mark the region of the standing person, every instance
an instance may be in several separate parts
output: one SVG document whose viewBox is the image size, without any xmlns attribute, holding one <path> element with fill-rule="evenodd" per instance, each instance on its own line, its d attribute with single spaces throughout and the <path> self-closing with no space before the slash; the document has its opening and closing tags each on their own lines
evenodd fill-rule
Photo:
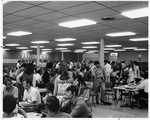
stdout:
<svg viewBox="0 0 150 120">
<path fill-rule="evenodd" d="M 134 82 L 135 72 L 133 62 L 132 60 L 129 60 L 128 65 L 128 73 L 129 71 L 128 79 L 127 83 L 130 84 L 133 80 Z"/>
<path fill-rule="evenodd" d="M 57 95 L 61 96 L 65 95 L 65 91 L 68 86 L 72 85 L 74 81 L 73 78 L 68 72 L 67 66 L 65 62 L 61 62 L 58 69 L 58 74 L 59 74 L 56 78 L 54 84 L 54 95 L 57 96 Z"/>
<path fill-rule="evenodd" d="M 137 61 L 133 61 L 134 69 L 135 73 L 135 77 L 138 78 L 140 78 L 140 72 L 139 67 Z"/>
<path fill-rule="evenodd" d="M 106 82 L 110 82 L 110 73 L 112 72 L 111 65 L 110 66 L 109 61 L 105 60 L 104 62 L 105 64 L 104 68 L 105 78 Z"/>
<path fill-rule="evenodd" d="M 76 96 L 78 96 L 78 92 L 79 90 L 77 86 L 73 85 L 72 85 L 68 87 L 67 86 L 66 93 L 66 97 L 68 100 L 68 102 L 63 105 L 61 109 L 62 111 L 66 108 L 70 109 L 69 110 L 70 115 L 74 118 L 86 118 L 90 117 L 89 115 L 90 111 L 89 111 L 88 107 L 84 101 L 84 100 L 78 97 Z"/>
<path fill-rule="evenodd" d="M 111 104 L 104 101 L 106 100 L 105 97 L 106 99 L 105 94 L 105 84 L 104 73 L 104 69 L 103 69 L 101 65 L 100 67 L 99 61 L 95 61 L 94 64 L 96 67 L 94 69 L 94 85 L 96 89 L 97 90 L 95 90 L 97 94 L 96 99 L 96 103 L 99 104 L 98 95 L 99 91 L 101 94 L 101 102 L 104 104 Z"/>
<path fill-rule="evenodd" d="M 22 64 L 20 59 L 19 59 L 16 66 L 18 68 L 20 68 L 21 64 Z"/>
<path fill-rule="evenodd" d="M 59 111 L 60 106 L 59 102 L 59 98 L 58 100 L 56 96 L 49 96 L 46 101 L 46 108 L 48 112 L 47 118 L 71 118 L 71 116 L 69 114 L 62 112 Z"/>
</svg>

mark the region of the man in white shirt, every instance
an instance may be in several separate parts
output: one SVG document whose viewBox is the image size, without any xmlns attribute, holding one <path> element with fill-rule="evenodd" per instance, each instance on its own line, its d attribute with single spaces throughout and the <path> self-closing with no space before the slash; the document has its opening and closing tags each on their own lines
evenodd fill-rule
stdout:
<svg viewBox="0 0 150 120">
<path fill-rule="evenodd" d="M 112 72 L 111 65 L 108 63 L 110 62 L 106 60 L 104 61 L 105 63 L 104 70 L 105 78 L 106 82 L 110 82 L 110 76 L 111 70 Z"/>
<path fill-rule="evenodd" d="M 24 81 L 23 84 L 25 91 L 24 89 L 24 93 L 23 100 L 28 102 L 28 104 L 33 105 L 42 103 L 41 102 L 41 97 L 39 92 L 37 88 L 32 87 L 32 81 L 28 79 Z"/>
</svg>

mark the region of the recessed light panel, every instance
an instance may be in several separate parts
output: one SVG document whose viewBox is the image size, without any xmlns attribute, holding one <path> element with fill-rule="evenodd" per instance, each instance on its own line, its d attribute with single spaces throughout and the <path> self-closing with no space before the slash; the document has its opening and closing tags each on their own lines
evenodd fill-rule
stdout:
<svg viewBox="0 0 150 120">
<path fill-rule="evenodd" d="M 5 51 L 6 50 L 11 50 L 7 48 L 2 49 Z"/>
<path fill-rule="evenodd" d="M 61 52 L 71 52 L 71 50 L 61 50 Z"/>
<path fill-rule="evenodd" d="M 55 50 L 65 50 L 69 48 L 67 48 L 55 48 Z"/>
<path fill-rule="evenodd" d="M 65 44 L 57 44 L 57 46 L 73 46 L 74 44 L 67 43 Z"/>
<path fill-rule="evenodd" d="M 145 8 L 137 9 L 129 11 L 123 12 L 121 14 L 132 19 L 132 18 L 136 18 L 147 17 L 149 15 L 149 11 L 148 7 Z"/>
<path fill-rule="evenodd" d="M 10 44 L 5 44 L 5 46 L 20 46 L 20 44 L 17 44 L 14 43 Z"/>
<path fill-rule="evenodd" d="M 104 50 L 114 50 L 114 48 L 104 48 Z M 106 47 L 106 46 L 105 45 L 105 47 Z"/>
<path fill-rule="evenodd" d="M 136 33 L 132 32 L 118 32 L 116 33 L 109 33 L 105 35 L 107 36 L 114 37 L 127 36 L 136 35 Z"/>
<path fill-rule="evenodd" d="M 97 46 L 84 46 L 81 48 L 97 48 Z"/>
<path fill-rule="evenodd" d="M 100 44 L 100 42 L 96 42 L 95 41 L 91 42 L 81 42 L 81 44 L 89 45 L 94 44 Z"/>
<path fill-rule="evenodd" d="M 133 39 L 128 39 L 131 41 L 148 41 L 148 38 L 131 38 Z"/>
<path fill-rule="evenodd" d="M 29 52 L 34 50 L 23 50 L 23 52 Z"/>
<path fill-rule="evenodd" d="M 3 36 L 3 39 L 6 39 L 6 36 Z"/>
<path fill-rule="evenodd" d="M 55 41 L 65 42 L 68 41 L 75 41 L 77 39 L 73 38 L 62 38 L 58 39 L 55 39 Z"/>
<path fill-rule="evenodd" d="M 16 47 L 16 49 L 28 49 L 28 47 Z"/>
<path fill-rule="evenodd" d="M 49 41 L 33 41 L 30 43 L 36 44 L 40 44 L 49 43 Z"/>
<path fill-rule="evenodd" d="M 121 49 L 116 49 L 113 51 L 125 51 L 127 50 Z"/>
<path fill-rule="evenodd" d="M 51 50 L 53 49 L 42 49 L 40 50 L 45 51 Z"/>
<path fill-rule="evenodd" d="M 30 46 L 30 48 L 37 48 L 37 46 Z M 44 46 L 39 46 L 40 48 L 44 48 Z"/>
<path fill-rule="evenodd" d="M 134 49 L 134 51 L 147 51 L 147 49 L 141 48 L 139 49 Z"/>
<path fill-rule="evenodd" d="M 32 34 L 31 32 L 21 31 L 17 31 L 13 32 L 7 33 L 7 35 L 14 36 L 22 36 Z"/>
<path fill-rule="evenodd" d="M 67 22 L 59 23 L 59 26 L 70 28 L 72 28 L 84 26 L 92 25 L 96 24 L 96 21 L 88 20 L 90 19 L 82 19 L 80 20 L 76 20 Z"/>
<path fill-rule="evenodd" d="M 105 45 L 105 47 L 122 47 L 122 45 Z"/>
<path fill-rule="evenodd" d="M 125 47 L 122 49 L 137 49 L 137 47 Z"/>
</svg>

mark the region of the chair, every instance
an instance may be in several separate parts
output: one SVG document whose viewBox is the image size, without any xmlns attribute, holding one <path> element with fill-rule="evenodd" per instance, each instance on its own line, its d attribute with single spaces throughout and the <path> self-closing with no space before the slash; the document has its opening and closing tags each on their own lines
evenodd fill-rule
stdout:
<svg viewBox="0 0 150 120">
<path fill-rule="evenodd" d="M 113 83 L 111 82 L 106 82 L 105 85 L 105 94 L 108 100 L 109 100 L 109 96 L 111 95 L 113 99 L 115 92 L 114 94 L 113 87 Z"/>
<path fill-rule="evenodd" d="M 140 101 L 145 101 L 147 104 L 148 107 L 148 99 L 146 98 L 139 98 L 138 101 L 138 108 L 140 108 Z"/>
</svg>

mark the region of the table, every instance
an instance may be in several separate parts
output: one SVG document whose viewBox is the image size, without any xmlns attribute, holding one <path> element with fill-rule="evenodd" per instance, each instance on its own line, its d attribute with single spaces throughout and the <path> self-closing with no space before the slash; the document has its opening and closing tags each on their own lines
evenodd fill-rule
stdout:
<svg viewBox="0 0 150 120">
<path fill-rule="evenodd" d="M 30 118 L 41 118 L 42 114 L 37 113 L 39 114 L 32 112 L 28 112 L 26 113 L 29 119 Z M 14 118 L 25 118 L 20 114 L 16 114 L 18 115 L 14 116 Z"/>
<path fill-rule="evenodd" d="M 122 85 L 122 86 L 113 87 L 113 88 L 115 91 L 115 97 L 117 101 L 117 104 L 119 100 L 118 99 L 116 95 L 118 89 L 118 91 L 127 91 L 129 94 L 129 103 L 128 103 L 130 108 L 131 106 L 132 108 L 131 103 L 131 93 L 133 92 L 137 92 L 139 90 L 137 89 L 133 86 L 126 85 Z M 119 95 L 119 97 L 120 97 L 120 96 Z"/>
<path fill-rule="evenodd" d="M 46 88 L 37 88 L 40 93 L 46 93 L 47 92 Z"/>
</svg>

